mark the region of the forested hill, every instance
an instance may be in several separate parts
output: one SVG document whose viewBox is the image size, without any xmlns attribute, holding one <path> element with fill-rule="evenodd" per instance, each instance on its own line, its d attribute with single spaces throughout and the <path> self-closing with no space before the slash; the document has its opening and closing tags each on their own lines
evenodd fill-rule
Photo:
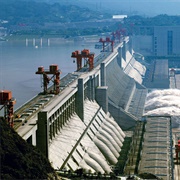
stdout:
<svg viewBox="0 0 180 180">
<path fill-rule="evenodd" d="M 57 179 L 57 176 L 54 172 L 53 168 L 52 168 L 50 163 L 45 156 L 42 155 L 40 151 L 35 148 L 34 146 L 30 145 L 17 134 L 14 130 L 9 127 L 5 121 L 1 118 L 0 119 L 0 179 L 5 179 L 3 180 L 12 179 Z"/>
<path fill-rule="evenodd" d="M 138 15 L 134 16 L 131 16 L 127 18 L 126 18 L 124 23 L 127 24 L 133 24 L 137 26 L 180 26 L 180 16 L 176 15 L 172 16 L 171 14 L 171 16 L 166 14 L 161 14 L 153 17 L 149 17 L 137 16 Z"/>
<path fill-rule="evenodd" d="M 59 3 L 50 4 L 42 2 L 27 1 L 17 0 L 7 0 L 9 1 L 4 1 L 0 3 L 0 20 L 4 20 L 9 21 L 10 25 L 14 24 L 15 25 L 21 23 L 21 24 L 36 23 L 41 24 L 51 22 L 69 22 L 86 21 L 94 19 L 100 19 L 102 18 L 102 14 L 100 12 L 91 10 L 87 8 L 83 8 L 75 5 L 62 5 Z M 103 18 L 110 17 L 110 15 L 104 13 Z"/>
</svg>

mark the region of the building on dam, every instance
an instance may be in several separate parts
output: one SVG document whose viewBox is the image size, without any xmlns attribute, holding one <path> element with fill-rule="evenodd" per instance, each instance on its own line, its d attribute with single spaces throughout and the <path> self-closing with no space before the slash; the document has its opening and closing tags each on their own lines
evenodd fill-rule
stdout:
<svg viewBox="0 0 180 180">
<path fill-rule="evenodd" d="M 170 57 L 172 56 L 176 57 L 180 55 L 180 51 L 179 48 L 180 44 L 179 40 L 180 36 L 180 26 L 175 26 L 177 25 L 171 26 L 163 26 L 165 25 L 159 26 L 155 26 L 147 25 L 149 26 L 144 25 L 140 25 L 135 27 L 134 28 L 134 33 L 133 38 L 134 46 L 133 46 L 135 51 L 140 53 L 144 55 L 153 56 L 157 56 L 162 57 L 166 56 Z"/>
</svg>

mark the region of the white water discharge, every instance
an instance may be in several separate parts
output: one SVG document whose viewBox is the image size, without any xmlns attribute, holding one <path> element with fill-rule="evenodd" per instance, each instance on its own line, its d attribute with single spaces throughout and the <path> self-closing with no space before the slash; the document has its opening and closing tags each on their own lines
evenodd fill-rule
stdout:
<svg viewBox="0 0 180 180">
<path fill-rule="evenodd" d="M 180 90 L 176 89 L 168 89 L 164 90 L 155 90 L 149 93 L 146 100 L 145 107 L 145 114 L 143 115 L 155 115 L 160 116 L 158 115 L 172 116 L 172 127 L 175 128 L 180 128 Z"/>
</svg>

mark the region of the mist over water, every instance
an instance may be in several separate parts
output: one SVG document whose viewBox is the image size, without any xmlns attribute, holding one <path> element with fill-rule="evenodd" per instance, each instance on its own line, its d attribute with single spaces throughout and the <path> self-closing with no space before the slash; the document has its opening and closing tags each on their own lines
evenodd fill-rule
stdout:
<svg viewBox="0 0 180 180">
<path fill-rule="evenodd" d="M 172 127 L 175 128 L 180 128 L 180 90 L 176 89 L 168 89 L 164 90 L 155 90 L 149 93 L 146 100 L 145 107 L 145 114 L 143 115 L 153 115 L 172 116 Z"/>
</svg>

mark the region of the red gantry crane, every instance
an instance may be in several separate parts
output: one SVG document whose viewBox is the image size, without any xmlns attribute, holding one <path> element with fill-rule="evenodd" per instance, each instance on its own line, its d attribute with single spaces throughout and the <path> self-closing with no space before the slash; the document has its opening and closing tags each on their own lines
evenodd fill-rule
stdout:
<svg viewBox="0 0 180 180">
<path fill-rule="evenodd" d="M 1 111 L 4 107 L 4 117 L 7 122 L 9 125 L 9 126 L 13 128 L 14 122 L 14 105 L 16 104 L 16 100 L 12 97 L 12 92 L 8 90 L 2 90 L 4 91 L 0 91 L 0 105 L 2 105 L 2 107 L 0 109 Z"/>
<path fill-rule="evenodd" d="M 72 53 L 71 57 L 74 58 L 76 58 L 77 67 L 77 71 L 79 71 L 82 67 L 82 60 L 84 57 L 84 66 L 88 64 L 89 66 L 89 71 L 93 69 L 94 67 L 94 53 L 89 53 L 91 52 L 87 49 L 82 50 L 81 52 L 77 50 L 73 52 Z"/>
<path fill-rule="evenodd" d="M 58 68 L 58 65 L 50 65 L 49 68 L 49 70 L 44 70 L 44 67 L 43 66 L 39 67 L 38 68 L 38 72 L 37 70 L 36 74 L 39 74 L 43 75 L 43 82 L 44 94 L 47 94 L 48 92 L 48 85 L 50 81 L 52 81 L 54 85 L 54 87 L 53 91 L 49 92 L 51 93 L 58 94 L 60 91 L 60 76 L 61 72 Z M 54 75 L 52 77 L 48 77 L 49 73 L 50 74 Z"/>
<path fill-rule="evenodd" d="M 101 51 L 105 52 L 105 43 L 111 43 L 111 50 L 113 53 L 114 47 L 114 40 L 112 40 L 108 37 L 106 37 L 106 39 L 101 38 L 100 37 L 99 42 L 103 43 L 103 50 Z"/>
<path fill-rule="evenodd" d="M 121 28 L 119 29 L 114 32 L 111 33 L 113 34 L 111 34 L 113 38 L 114 42 L 116 40 L 118 40 L 119 44 L 123 38 L 124 37 L 126 36 L 126 29 L 125 28 Z"/>
</svg>

